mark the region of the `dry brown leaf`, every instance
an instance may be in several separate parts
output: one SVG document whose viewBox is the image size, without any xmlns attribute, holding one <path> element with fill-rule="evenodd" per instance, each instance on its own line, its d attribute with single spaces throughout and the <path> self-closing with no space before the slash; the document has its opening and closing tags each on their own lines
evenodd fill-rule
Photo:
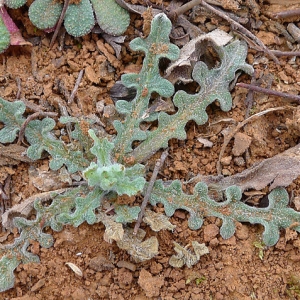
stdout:
<svg viewBox="0 0 300 300">
<path fill-rule="evenodd" d="M 29 215 L 33 208 L 33 204 L 36 199 L 40 199 L 42 201 L 47 201 L 51 199 L 52 199 L 54 194 L 60 194 L 70 189 L 68 188 L 64 188 L 54 191 L 41 193 L 28 198 L 21 203 L 13 206 L 13 207 L 6 211 L 5 212 L 2 216 L 2 224 L 3 228 L 10 229 L 12 229 L 14 226 L 12 221 L 15 216 L 22 216 L 26 218 Z"/>
<path fill-rule="evenodd" d="M 0 166 L 7 165 L 15 165 L 19 163 L 21 162 L 19 161 L 28 162 L 32 162 L 32 160 L 28 158 L 25 154 L 26 152 L 26 148 L 22 146 L 20 146 L 16 144 L 10 144 L 6 146 L 0 145 Z"/>
<path fill-rule="evenodd" d="M 228 187 L 234 185 L 239 186 L 242 191 L 250 189 L 261 190 L 270 184 L 269 191 L 277 187 L 285 187 L 291 184 L 300 174 L 300 143 L 298 145 L 283 152 L 271 158 L 263 160 L 262 162 L 247 169 L 242 172 L 228 177 L 220 176 L 197 176 L 189 182 L 196 182 L 201 181 L 218 188 L 219 189 L 224 190 Z"/>
<path fill-rule="evenodd" d="M 217 29 L 213 31 L 206 34 L 201 35 L 193 39 L 181 49 L 180 53 L 180 57 L 167 68 L 165 78 L 172 82 L 173 84 L 178 81 L 180 81 L 184 83 L 188 83 L 194 81 L 191 77 L 193 66 L 193 64 L 199 60 L 201 55 L 206 51 L 207 46 L 208 45 L 204 46 L 203 41 L 208 41 L 213 43 L 218 46 L 223 46 L 227 44 L 233 37 L 221 30 Z"/>
</svg>

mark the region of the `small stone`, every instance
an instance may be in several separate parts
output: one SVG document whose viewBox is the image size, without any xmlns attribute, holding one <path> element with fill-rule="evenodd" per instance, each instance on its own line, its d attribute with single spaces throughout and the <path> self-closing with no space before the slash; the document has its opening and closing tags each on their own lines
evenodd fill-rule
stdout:
<svg viewBox="0 0 300 300">
<path fill-rule="evenodd" d="M 230 176 L 231 174 L 231 172 L 227 169 L 222 169 L 222 174 L 225 176 Z"/>
<path fill-rule="evenodd" d="M 162 277 L 156 276 L 152 276 L 151 273 L 150 273 L 144 269 L 142 269 L 139 276 L 138 283 L 140 286 L 144 291 L 147 297 L 158 297 L 160 293 L 160 290 L 164 283 L 164 278 Z"/>
<path fill-rule="evenodd" d="M 214 224 L 210 224 L 204 227 L 204 242 L 209 242 L 216 237 L 219 233 L 219 227 Z"/>
<path fill-rule="evenodd" d="M 109 270 L 114 268 L 114 265 L 107 259 L 104 256 L 100 255 L 91 259 L 89 263 L 89 267 L 94 270 L 100 272 L 104 270 Z"/>
<path fill-rule="evenodd" d="M 136 265 L 132 263 L 127 261 L 122 260 L 118 262 L 117 265 L 118 268 L 125 268 L 130 270 L 134 272 L 136 271 Z"/>
<path fill-rule="evenodd" d="M 180 219 L 184 220 L 186 217 L 185 212 L 180 210 L 176 210 L 174 214 L 174 216 L 179 218 Z"/>
<path fill-rule="evenodd" d="M 91 80 L 91 82 L 96 84 L 99 83 L 100 79 L 99 78 L 92 67 L 91 66 L 87 66 L 85 69 L 85 75 L 90 82 Z"/>
<path fill-rule="evenodd" d="M 216 238 L 212 239 L 209 243 L 209 246 L 213 248 L 213 247 L 217 247 L 219 244 L 219 240 Z"/>
<path fill-rule="evenodd" d="M 227 157 L 223 157 L 221 160 L 221 164 L 225 166 L 231 165 L 230 164 L 232 160 L 232 156 L 225 156 Z"/>
<path fill-rule="evenodd" d="M 243 154 L 249 147 L 251 143 L 252 139 L 252 138 L 245 134 L 240 132 L 236 134 L 234 138 L 234 144 L 232 149 L 232 153 L 236 156 L 239 156 Z"/>
<path fill-rule="evenodd" d="M 228 239 L 223 239 L 221 236 L 219 240 L 220 244 L 225 245 L 236 245 L 236 238 L 237 237 L 233 236 Z"/>
<path fill-rule="evenodd" d="M 237 238 L 241 240 L 245 240 L 248 239 L 249 235 L 249 230 L 247 226 L 240 223 L 237 223 L 236 226 L 236 234 Z"/>
<path fill-rule="evenodd" d="M 242 167 L 240 166 L 245 166 L 246 163 L 245 162 L 244 158 L 240 156 L 236 157 L 233 159 L 233 160 L 235 164 L 236 165 Z"/>
</svg>

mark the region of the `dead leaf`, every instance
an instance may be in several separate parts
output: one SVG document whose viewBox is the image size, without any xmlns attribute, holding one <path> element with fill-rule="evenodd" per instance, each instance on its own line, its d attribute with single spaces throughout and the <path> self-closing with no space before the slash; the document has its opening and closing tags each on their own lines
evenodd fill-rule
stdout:
<svg viewBox="0 0 300 300">
<path fill-rule="evenodd" d="M 213 142 L 210 141 L 210 140 L 200 137 L 199 138 L 198 136 L 197 141 L 203 144 L 203 147 L 206 147 L 211 148 L 213 146 Z"/>
<path fill-rule="evenodd" d="M 54 198 L 53 194 L 60 194 L 69 190 L 69 188 L 65 188 L 54 191 L 41 193 L 28 198 L 21 203 L 13 206 L 13 207 L 7 210 L 2 216 L 2 226 L 7 229 L 10 229 L 14 228 L 13 222 L 12 221 L 15 216 L 22 216 L 26 218 L 29 215 L 33 208 L 33 204 L 36 199 L 40 199 L 42 201 L 47 201 Z"/>
<path fill-rule="evenodd" d="M 31 46 L 33 45 L 29 42 L 25 41 L 20 32 L 21 31 L 19 31 L 11 33 L 10 38 L 10 44 L 13 45 L 27 45 Z"/>
<path fill-rule="evenodd" d="M 194 265 L 199 261 L 201 256 L 209 253 L 209 251 L 205 244 L 200 244 L 196 241 L 192 241 L 192 246 L 194 250 L 195 254 L 194 254 L 185 247 L 183 247 L 177 243 L 173 242 L 175 246 L 174 249 L 177 254 L 172 256 L 169 260 L 169 264 L 174 267 L 181 268 L 185 263 L 187 267 L 190 268 Z"/>
<path fill-rule="evenodd" d="M 104 33 L 102 33 L 102 37 L 112 46 L 115 51 L 116 55 L 117 58 L 120 59 L 121 45 L 119 44 L 123 44 L 125 40 L 125 36 L 114 36 Z"/>
<path fill-rule="evenodd" d="M 133 229 L 125 228 L 124 231 L 124 235 L 122 240 L 116 241 L 119 248 L 127 251 L 132 257 L 136 262 L 139 262 L 151 259 L 158 254 L 158 242 L 157 237 L 153 236 L 149 238 L 142 242 L 146 234 L 145 230 L 139 229 L 136 235 L 133 235 Z"/>
<path fill-rule="evenodd" d="M 27 149 L 25 147 L 17 145 L 18 144 L 10 144 L 6 146 L 0 144 L 0 166 L 7 165 L 16 165 L 20 163 L 20 161 L 27 162 L 32 162 L 32 160 L 28 158 L 25 154 Z"/>
<path fill-rule="evenodd" d="M 173 231 L 176 226 L 169 222 L 169 218 L 165 215 L 160 213 L 156 213 L 152 211 L 147 209 L 145 212 L 144 216 L 143 221 L 150 226 L 152 230 L 157 232 L 161 230 L 169 230 Z"/>
<path fill-rule="evenodd" d="M 300 144 L 297 145 L 271 158 L 263 160 L 262 162 L 247 169 L 242 172 L 228 177 L 220 176 L 197 176 L 189 182 L 197 182 L 201 181 L 206 183 L 208 186 L 212 185 L 216 188 L 223 190 L 230 186 L 235 185 L 240 187 L 242 191 L 251 189 L 260 190 L 270 185 L 269 190 L 271 190 L 277 187 L 285 187 L 291 184 L 300 174 Z"/>
<path fill-rule="evenodd" d="M 180 53 L 180 57 L 167 68 L 165 78 L 172 82 L 173 84 L 180 81 L 186 84 L 193 81 L 192 76 L 192 72 L 193 66 L 200 58 L 204 54 L 207 49 L 207 45 L 205 46 L 202 41 L 207 41 L 211 42 L 217 46 L 223 46 L 227 44 L 232 38 L 232 37 L 224 31 L 217 29 L 213 31 L 206 34 L 201 35 L 193 39 L 181 49 Z"/>
<path fill-rule="evenodd" d="M 133 13 L 140 14 L 140 15 L 147 10 L 147 7 L 140 5 L 136 5 L 130 4 L 123 0 L 116 0 L 117 3 L 122 7 L 128 11 Z M 157 9 L 152 9 L 154 15 L 161 13 L 161 10 Z"/>
</svg>

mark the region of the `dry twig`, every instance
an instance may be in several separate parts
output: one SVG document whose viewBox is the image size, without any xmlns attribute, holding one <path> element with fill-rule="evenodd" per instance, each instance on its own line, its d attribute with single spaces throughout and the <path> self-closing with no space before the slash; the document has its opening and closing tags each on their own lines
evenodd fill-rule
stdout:
<svg viewBox="0 0 300 300">
<path fill-rule="evenodd" d="M 159 170 L 163 164 L 165 160 L 168 155 L 168 149 L 166 149 L 162 154 L 159 160 L 157 160 L 155 166 L 149 183 L 141 206 L 141 210 L 138 216 L 138 219 L 135 225 L 133 233 L 135 236 L 137 233 L 139 228 L 142 221 L 142 219 L 144 215 L 146 207 L 156 179 L 158 174 Z"/>
<path fill-rule="evenodd" d="M 60 16 L 58 21 L 56 25 L 55 31 L 52 37 L 49 48 L 51 49 L 55 41 L 57 36 L 60 29 L 65 16 L 66 11 L 68 7 L 70 0 L 64 0 L 64 5 Z"/>
<path fill-rule="evenodd" d="M 16 99 L 20 99 L 21 93 L 21 88 L 22 90 L 21 85 L 21 81 L 19 77 L 17 75 L 16 80 L 16 81 L 18 89 L 16 96 Z"/>
<path fill-rule="evenodd" d="M 280 92 L 266 88 L 263 88 L 252 84 L 238 83 L 235 85 L 244 88 L 246 88 L 253 91 L 266 94 L 284 98 L 286 99 L 290 99 L 292 101 L 296 102 L 300 104 L 300 96 L 286 93 Z"/>
<path fill-rule="evenodd" d="M 296 9 L 295 9 L 279 12 L 275 13 L 271 15 L 272 17 L 276 19 L 281 18 L 287 18 L 291 17 L 298 16 L 300 15 L 300 8 Z"/>
<path fill-rule="evenodd" d="M 38 111 L 31 115 L 27 117 L 27 118 L 22 125 L 19 132 L 19 136 L 18 138 L 17 145 L 20 145 L 22 143 L 24 136 L 26 127 L 30 121 L 35 119 L 40 116 L 47 116 L 54 117 L 58 115 L 57 113 L 51 112 L 44 112 Z"/>
<path fill-rule="evenodd" d="M 75 84 L 74 88 L 68 100 L 68 104 L 71 104 L 73 101 L 78 89 L 84 73 L 84 69 L 82 69 L 79 73 L 78 77 Z"/>
</svg>

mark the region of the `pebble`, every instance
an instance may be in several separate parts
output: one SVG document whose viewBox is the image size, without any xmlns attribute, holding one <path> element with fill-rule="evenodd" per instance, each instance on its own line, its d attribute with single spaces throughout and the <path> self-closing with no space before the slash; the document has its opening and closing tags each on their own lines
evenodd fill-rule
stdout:
<svg viewBox="0 0 300 300">
<path fill-rule="evenodd" d="M 122 260 L 118 262 L 117 265 L 118 268 L 125 268 L 130 270 L 134 272 L 136 271 L 136 265 L 132 263 L 127 261 Z"/>
</svg>

